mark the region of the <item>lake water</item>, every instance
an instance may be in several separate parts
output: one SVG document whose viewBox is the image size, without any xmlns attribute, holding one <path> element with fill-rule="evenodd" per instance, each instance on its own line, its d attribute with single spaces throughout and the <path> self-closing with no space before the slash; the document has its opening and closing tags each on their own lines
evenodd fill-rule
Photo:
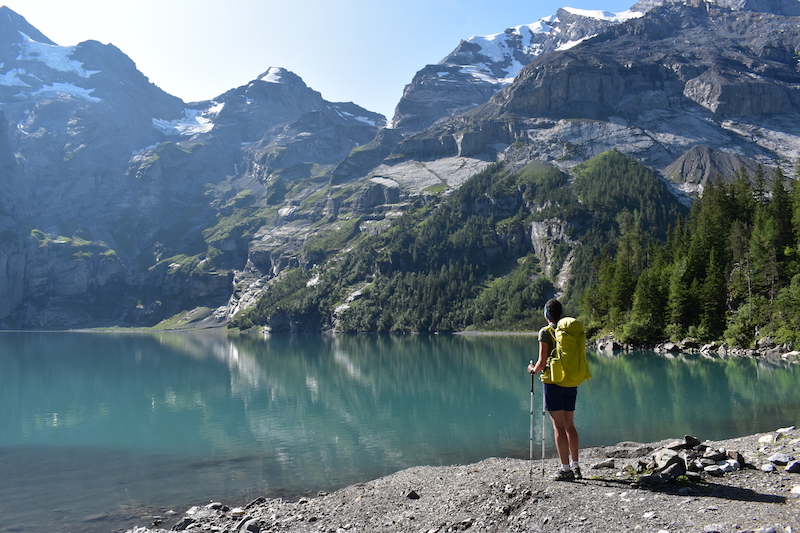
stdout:
<svg viewBox="0 0 800 533">
<path fill-rule="evenodd" d="M 0 341 L 0 532 L 108 532 L 148 523 L 141 518 L 212 501 L 240 504 L 259 495 L 291 498 L 379 477 L 409 466 L 468 463 L 492 456 L 528 458 L 530 415 L 530 378 L 524 369 L 536 350 L 534 336 L 378 336 L 230 337 L 217 332 L 167 333 L 57 333 L 3 332 Z M 768 431 L 800 423 L 800 371 L 797 365 L 742 359 L 723 360 L 692 356 L 669 359 L 647 351 L 610 357 L 590 352 L 594 380 L 580 389 L 576 418 L 583 446 L 606 445 L 624 441 L 646 442 L 689 435 L 714 440 Z M 537 385 L 535 414 L 536 454 L 540 454 L 541 390 Z M 546 431 L 547 455 L 553 456 L 552 433 Z"/>
</svg>

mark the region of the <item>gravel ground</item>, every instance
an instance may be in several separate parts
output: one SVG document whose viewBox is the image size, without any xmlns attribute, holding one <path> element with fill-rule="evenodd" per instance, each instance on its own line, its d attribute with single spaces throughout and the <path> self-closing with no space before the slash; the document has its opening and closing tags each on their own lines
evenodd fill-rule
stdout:
<svg viewBox="0 0 800 533">
<path fill-rule="evenodd" d="M 380 532 L 441 533 L 458 531 L 483 532 L 622 532 L 635 531 L 659 533 L 800 532 L 800 473 L 789 473 L 783 464 L 771 466 L 778 452 L 800 461 L 800 430 L 786 427 L 775 432 L 704 444 L 730 452 L 738 452 L 745 458 L 743 468 L 720 476 L 705 474 L 693 481 L 683 477 L 670 482 L 644 483 L 634 469 L 653 458 L 656 451 L 679 442 L 631 443 L 582 450 L 583 480 L 551 481 L 557 464 L 552 460 L 540 461 L 493 458 L 469 465 L 442 467 L 414 467 L 370 482 L 356 484 L 328 494 L 292 501 L 260 498 L 241 508 L 218 502 L 189 509 L 183 516 L 153 517 L 154 526 L 133 528 L 129 533 L 163 533 L 168 529 L 195 532 Z"/>
</svg>

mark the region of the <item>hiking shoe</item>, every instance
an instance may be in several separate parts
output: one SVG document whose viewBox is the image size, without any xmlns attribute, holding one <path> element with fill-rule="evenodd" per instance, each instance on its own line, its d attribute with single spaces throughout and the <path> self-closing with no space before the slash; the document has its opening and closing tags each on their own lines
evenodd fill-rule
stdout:
<svg viewBox="0 0 800 533">
<path fill-rule="evenodd" d="M 580 467 L 574 467 L 572 470 L 572 471 L 574 475 L 575 479 L 583 479 L 582 473 L 581 472 Z"/>
<path fill-rule="evenodd" d="M 559 470 L 553 478 L 556 481 L 570 481 L 575 479 L 575 475 L 572 470 L 567 471 Z"/>
</svg>

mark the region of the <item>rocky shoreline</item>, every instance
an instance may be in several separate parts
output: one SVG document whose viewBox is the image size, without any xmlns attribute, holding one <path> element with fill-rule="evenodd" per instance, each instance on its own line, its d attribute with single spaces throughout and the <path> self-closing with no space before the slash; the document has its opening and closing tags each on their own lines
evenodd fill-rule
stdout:
<svg viewBox="0 0 800 533">
<path fill-rule="evenodd" d="M 551 481 L 555 461 L 492 458 L 470 465 L 439 467 L 416 466 L 370 482 L 352 485 L 336 491 L 294 501 L 259 498 L 243 506 L 230 506 L 219 501 L 191 508 L 182 515 L 151 517 L 152 525 L 133 528 L 127 533 L 163 533 L 170 531 L 249 533 L 279 532 L 365 532 L 440 533 L 460 531 L 501 532 L 573 531 L 580 532 L 638 531 L 661 533 L 701 532 L 705 533 L 800 532 L 800 431 L 791 426 L 771 432 L 716 442 L 701 442 L 693 437 L 647 444 L 628 442 L 582 450 L 583 479 L 570 482 Z"/>
<path fill-rule="evenodd" d="M 713 357 L 754 357 L 777 358 L 792 362 L 800 362 L 800 351 L 790 344 L 777 344 L 769 336 L 759 339 L 755 346 L 750 348 L 731 346 L 724 342 L 717 341 L 706 343 L 702 343 L 695 339 L 688 338 L 678 342 L 665 341 L 652 346 L 638 346 L 621 343 L 610 334 L 597 339 L 587 341 L 587 349 L 592 349 L 603 352 L 650 350 L 663 354 L 678 354 L 682 353 L 697 354 Z"/>
</svg>

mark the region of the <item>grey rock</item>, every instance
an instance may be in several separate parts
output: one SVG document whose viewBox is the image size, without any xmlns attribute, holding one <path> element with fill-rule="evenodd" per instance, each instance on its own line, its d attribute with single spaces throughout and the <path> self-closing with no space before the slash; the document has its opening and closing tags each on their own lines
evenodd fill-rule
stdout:
<svg viewBox="0 0 800 533">
<path fill-rule="evenodd" d="M 784 466 L 795 459 L 787 454 L 779 452 L 774 454 L 770 456 L 767 460 L 776 465 Z"/>
<path fill-rule="evenodd" d="M 195 523 L 195 519 L 188 517 L 183 517 L 173 528 L 174 531 L 182 531 L 187 529 L 191 524 Z"/>
<path fill-rule="evenodd" d="M 595 469 L 602 469 L 611 468 L 611 469 L 615 468 L 615 461 L 612 459 L 606 459 L 608 460 L 601 461 L 595 464 L 592 468 Z"/>
<path fill-rule="evenodd" d="M 261 530 L 261 522 L 257 519 L 250 519 L 244 523 L 240 529 L 240 531 L 244 532 L 248 532 L 257 533 Z"/>
<path fill-rule="evenodd" d="M 661 478 L 667 481 L 672 481 L 681 476 L 686 474 L 686 468 L 682 462 L 676 462 L 663 469 L 660 474 Z"/>
<path fill-rule="evenodd" d="M 800 461 L 791 461 L 785 466 L 785 471 L 789 473 L 800 473 Z"/>
<path fill-rule="evenodd" d="M 672 465 L 681 462 L 677 452 L 673 450 L 669 449 L 662 449 L 657 451 L 654 455 L 654 460 L 657 470 L 663 470 Z"/>
<path fill-rule="evenodd" d="M 703 454 L 703 458 L 713 461 L 719 461 L 723 460 L 727 458 L 726 452 L 719 450 L 709 449 Z"/>
</svg>

